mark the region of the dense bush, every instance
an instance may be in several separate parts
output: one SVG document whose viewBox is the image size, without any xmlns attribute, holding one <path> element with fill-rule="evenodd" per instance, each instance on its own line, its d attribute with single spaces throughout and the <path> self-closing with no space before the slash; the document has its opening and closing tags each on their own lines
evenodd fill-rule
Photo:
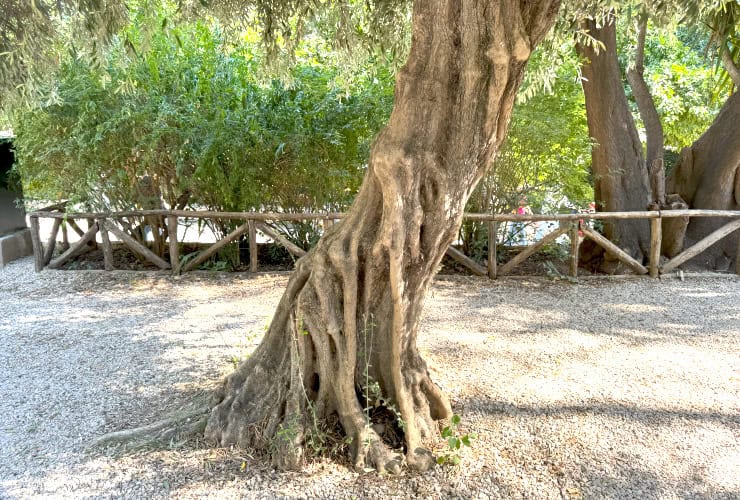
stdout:
<svg viewBox="0 0 740 500">
<path fill-rule="evenodd" d="M 594 198 L 590 175 L 590 142 L 587 129 L 583 96 L 579 84 L 571 78 L 561 77 L 554 84 L 551 93 L 540 93 L 517 105 L 514 110 L 508 136 L 488 175 L 479 184 L 468 203 L 467 211 L 485 213 L 509 213 L 517 207 L 520 200 L 526 198 L 528 206 L 536 213 L 555 213 L 577 207 L 585 207 Z M 488 238 L 487 224 L 466 221 L 461 227 L 460 237 L 464 252 L 480 261 L 484 260 L 487 252 Z M 512 233 L 504 226 L 500 226 L 499 241 Z"/>
<path fill-rule="evenodd" d="M 336 70 L 321 63 L 318 55 L 306 52 L 289 74 L 288 81 L 262 81 L 257 43 L 246 40 L 232 46 L 216 26 L 198 23 L 174 29 L 157 30 L 145 37 L 133 27 L 113 45 L 103 66 L 72 53 L 62 62 L 58 81 L 44 105 L 18 116 L 15 126 L 20 169 L 30 196 L 47 199 L 69 198 L 100 210 L 141 207 L 150 208 L 163 202 L 166 207 L 194 205 L 217 210 L 343 210 L 351 201 L 362 178 L 370 142 L 388 115 L 392 100 L 392 79 L 386 70 L 363 71 L 338 84 Z"/>
</svg>

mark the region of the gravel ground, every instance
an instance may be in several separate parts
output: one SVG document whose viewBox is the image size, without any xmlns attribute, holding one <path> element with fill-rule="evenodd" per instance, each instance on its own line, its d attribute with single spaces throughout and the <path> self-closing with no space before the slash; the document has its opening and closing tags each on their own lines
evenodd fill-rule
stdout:
<svg viewBox="0 0 740 500">
<path fill-rule="evenodd" d="M 731 276 L 672 279 L 585 280 L 578 284 L 532 279 L 489 280 L 459 276 L 438 278 L 428 298 L 419 343 L 439 383 L 452 396 L 454 407 L 462 416 L 462 432 L 475 431 L 478 436 L 457 467 L 443 466 L 424 474 L 405 473 L 398 478 L 359 473 L 331 461 L 314 461 L 302 473 L 280 473 L 245 451 L 215 449 L 188 443 L 165 450 L 118 453 L 88 449 L 91 440 L 106 432 L 150 423 L 200 397 L 257 343 L 287 280 L 287 275 L 195 273 L 176 278 L 156 272 L 45 271 L 35 275 L 30 257 L 0 270 L 0 498 L 197 498 L 273 497 L 588 498 L 740 498 L 740 279 Z"/>
</svg>

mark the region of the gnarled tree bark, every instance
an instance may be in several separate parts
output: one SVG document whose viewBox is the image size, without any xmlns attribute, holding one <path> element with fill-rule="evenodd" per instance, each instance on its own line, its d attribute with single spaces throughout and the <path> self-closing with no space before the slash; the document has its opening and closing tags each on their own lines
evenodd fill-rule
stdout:
<svg viewBox="0 0 740 500">
<path fill-rule="evenodd" d="M 667 180 L 668 188 L 679 194 L 692 208 L 730 210 L 740 210 L 740 134 L 737 127 L 740 122 L 740 93 L 736 92 L 728 98 L 712 124 L 698 140 L 681 151 L 678 163 Z M 707 263 L 722 268 L 729 267 L 736 254 L 738 235 L 734 234 L 717 243 L 700 257 Z M 692 218 L 686 231 L 687 243 L 698 241 L 729 221 L 719 218 Z"/>
<path fill-rule="evenodd" d="M 515 98 L 529 55 L 554 22 L 559 1 L 415 1 L 413 16 L 413 40 L 408 61 L 397 77 L 394 108 L 388 126 L 380 133 L 372 149 L 367 175 L 348 217 L 328 231 L 313 250 L 299 260 L 261 346 L 224 381 L 208 420 L 205 436 L 223 445 L 249 446 L 271 450 L 274 461 L 283 468 L 300 468 L 306 439 L 317 421 L 336 413 L 347 437 L 351 438 L 356 466 L 396 471 L 401 463 L 368 422 L 363 403 L 370 384 L 380 389 L 383 399 L 396 408 L 402 420 L 408 466 L 422 470 L 433 465 L 433 457 L 424 448 L 425 440 L 438 434 L 435 420 L 450 416 L 450 404 L 430 376 L 415 343 L 425 294 L 445 252 L 459 230 L 466 201 L 490 163 L 504 137 Z"/>
<path fill-rule="evenodd" d="M 592 167 L 596 205 L 598 211 L 622 211 L 645 210 L 650 201 L 651 195 L 647 171 L 642 151 L 642 145 L 623 90 L 616 49 L 616 22 L 612 16 L 604 26 L 598 26 L 594 20 L 584 20 L 582 24 L 594 39 L 603 44 L 602 48 L 577 43 L 577 51 L 584 60 L 582 71 L 584 79 L 582 83 L 585 97 L 589 134 L 596 142 L 592 150 Z M 649 228 L 643 221 L 631 220 L 620 220 L 604 224 L 604 235 L 640 262 L 649 255 L 650 239 Z M 603 270 L 610 272 L 616 268 L 616 262 L 607 256 Z"/>
</svg>

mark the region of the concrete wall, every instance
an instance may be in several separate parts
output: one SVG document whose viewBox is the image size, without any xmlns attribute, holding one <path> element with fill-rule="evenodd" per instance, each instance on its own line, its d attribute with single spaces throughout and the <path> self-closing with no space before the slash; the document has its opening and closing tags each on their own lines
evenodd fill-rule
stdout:
<svg viewBox="0 0 740 500">
<path fill-rule="evenodd" d="M 26 226 L 24 209 L 18 207 L 16 202 L 23 195 L 8 184 L 10 171 L 14 162 L 14 154 L 11 140 L 3 137 L 0 141 L 0 267 L 4 266 L 11 261 L 32 254 L 30 231 Z"/>
<path fill-rule="evenodd" d="M 13 260 L 33 254 L 30 230 L 26 228 L 11 234 L 0 236 L 0 268 L 3 267 Z"/>
<path fill-rule="evenodd" d="M 16 200 L 21 196 L 17 193 L 9 191 L 0 187 L 0 236 L 15 232 L 20 229 L 26 228 L 25 216 L 24 211 L 16 207 Z"/>
</svg>

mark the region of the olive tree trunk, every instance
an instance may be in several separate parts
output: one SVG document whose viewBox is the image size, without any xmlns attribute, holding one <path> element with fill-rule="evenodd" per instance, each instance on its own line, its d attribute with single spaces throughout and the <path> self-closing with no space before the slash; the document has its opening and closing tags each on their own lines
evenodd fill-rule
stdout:
<svg viewBox="0 0 740 500">
<path fill-rule="evenodd" d="M 740 122 L 740 93 L 736 92 L 728 98 L 712 124 L 698 140 L 681 151 L 678 163 L 667 180 L 668 188 L 680 195 L 692 209 L 740 210 L 740 134 L 737 127 Z M 704 256 L 714 260 L 714 265 L 720 267 L 728 267 L 736 254 L 738 235 L 734 234 L 715 244 Z M 686 238 L 689 243 L 698 241 L 728 221 L 718 218 L 692 218 L 686 231 Z"/>
<path fill-rule="evenodd" d="M 451 416 L 450 403 L 430 377 L 416 344 L 420 315 L 428 287 L 447 248 L 457 234 L 467 199 L 485 172 L 504 137 L 515 98 L 529 55 L 554 22 L 559 1 L 415 1 L 413 16 L 413 38 L 408 62 L 396 77 L 395 104 L 390 120 L 373 145 L 367 174 L 355 203 L 344 220 L 329 230 L 313 250 L 299 261 L 264 339 L 253 354 L 223 383 L 207 422 L 206 437 L 222 444 L 269 449 L 276 464 L 284 468 L 300 468 L 306 443 L 317 424 L 335 413 L 352 447 L 356 466 L 396 471 L 401 463 L 367 420 L 366 401 L 374 392 L 397 411 L 404 434 L 406 461 L 410 467 L 423 470 L 435 463 L 423 444 L 438 434 L 435 420 Z"/>
<path fill-rule="evenodd" d="M 615 18 L 611 17 L 607 25 L 599 26 L 592 20 L 583 21 L 583 26 L 603 47 L 577 44 L 578 53 L 584 60 L 582 67 L 583 79 L 582 84 L 584 91 L 589 132 L 595 143 L 592 149 L 592 168 L 596 206 L 599 211 L 625 211 L 646 210 L 652 196 L 642 145 L 623 89 L 617 55 Z M 650 240 L 649 228 L 641 220 L 619 220 L 604 222 L 604 233 L 607 238 L 622 248 L 639 261 L 649 254 Z"/>
</svg>

